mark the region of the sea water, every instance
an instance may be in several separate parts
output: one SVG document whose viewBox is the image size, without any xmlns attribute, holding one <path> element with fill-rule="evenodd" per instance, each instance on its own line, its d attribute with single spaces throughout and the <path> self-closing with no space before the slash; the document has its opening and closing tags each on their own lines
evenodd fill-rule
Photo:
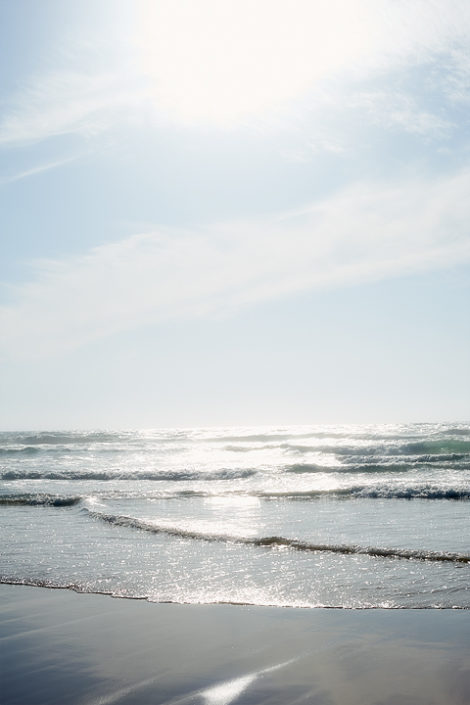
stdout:
<svg viewBox="0 0 470 705">
<path fill-rule="evenodd" d="M 0 582 L 57 587 L 162 602 L 199 603 L 236 603 L 277 606 L 367 608 L 470 608 L 470 424 L 414 424 L 408 425 L 330 426 L 71 432 L 0 433 L 0 525 L 1 539 Z"/>
</svg>

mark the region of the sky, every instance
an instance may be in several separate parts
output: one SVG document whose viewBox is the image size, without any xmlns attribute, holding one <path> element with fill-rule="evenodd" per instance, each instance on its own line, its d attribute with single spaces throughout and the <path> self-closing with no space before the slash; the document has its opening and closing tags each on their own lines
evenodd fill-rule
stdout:
<svg viewBox="0 0 470 705">
<path fill-rule="evenodd" d="M 470 421 L 470 2 L 464 0 L 245 0 L 0 0 L 0 428 L 7 430 Z"/>
</svg>

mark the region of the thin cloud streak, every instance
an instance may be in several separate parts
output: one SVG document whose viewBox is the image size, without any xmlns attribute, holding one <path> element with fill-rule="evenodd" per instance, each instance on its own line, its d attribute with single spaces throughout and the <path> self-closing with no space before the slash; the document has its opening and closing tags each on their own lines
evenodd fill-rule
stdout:
<svg viewBox="0 0 470 705">
<path fill-rule="evenodd" d="M 0 180 L 0 185 L 12 183 L 55 169 L 75 161 L 81 157 L 76 156 L 61 159 L 46 163 L 15 174 Z"/>
<path fill-rule="evenodd" d="M 470 258 L 470 205 L 466 197 L 470 188 L 470 172 L 463 172 L 433 181 L 417 180 L 392 187 L 365 184 L 348 189 L 325 201 L 295 212 L 257 221 L 219 224 L 186 231 L 168 228 L 134 236 L 117 243 L 96 248 L 84 255 L 61 261 L 36 263 L 36 277 L 12 291 L 13 303 L 0 308 L 3 353 L 16 357 L 39 357 L 58 353 L 119 332 L 168 320 L 206 316 L 227 316 L 244 307 L 312 290 L 364 283 L 415 272 L 445 267 Z"/>
<path fill-rule="evenodd" d="M 135 114 L 141 105 L 142 91 L 134 76 L 120 73 L 105 72 L 97 74 L 74 72 L 62 70 L 33 79 L 13 101 L 13 106 L 0 123 L 0 146 L 9 146 L 26 144 L 68 134 L 77 134 L 87 137 L 98 135 L 113 127 L 131 114 Z"/>
</svg>

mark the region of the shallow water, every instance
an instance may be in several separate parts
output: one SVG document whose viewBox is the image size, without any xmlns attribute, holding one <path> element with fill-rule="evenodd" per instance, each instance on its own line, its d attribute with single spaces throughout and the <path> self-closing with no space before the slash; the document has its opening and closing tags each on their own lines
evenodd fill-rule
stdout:
<svg viewBox="0 0 470 705">
<path fill-rule="evenodd" d="M 2 539 L 0 581 L 54 586 L 162 601 L 202 603 L 224 602 L 307 607 L 470 607 L 470 580 L 470 425 L 418 424 L 386 426 L 327 426 L 278 428 L 178 429 L 118 432 L 0 433 L 0 520 Z"/>
</svg>

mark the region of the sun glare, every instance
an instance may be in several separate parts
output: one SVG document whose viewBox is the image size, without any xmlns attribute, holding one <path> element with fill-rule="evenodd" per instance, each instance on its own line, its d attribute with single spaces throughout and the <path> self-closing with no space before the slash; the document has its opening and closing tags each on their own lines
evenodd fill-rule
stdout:
<svg viewBox="0 0 470 705">
<path fill-rule="evenodd" d="M 351 66 L 369 48 L 373 33 L 367 30 L 371 14 L 364 12 L 365 5 L 356 6 L 339 1 L 313 3 L 302 0 L 293 4 L 271 0 L 260 0 L 256 2 L 217 0 L 200 0 L 196 3 L 183 0 L 177 3 L 144 1 L 141 7 L 139 38 L 144 72 L 150 80 L 157 108 L 171 119 L 186 123 L 209 123 L 224 127 L 238 124 L 246 118 L 258 117 L 282 107 L 311 90 L 315 83 L 326 76 Z"/>
</svg>

